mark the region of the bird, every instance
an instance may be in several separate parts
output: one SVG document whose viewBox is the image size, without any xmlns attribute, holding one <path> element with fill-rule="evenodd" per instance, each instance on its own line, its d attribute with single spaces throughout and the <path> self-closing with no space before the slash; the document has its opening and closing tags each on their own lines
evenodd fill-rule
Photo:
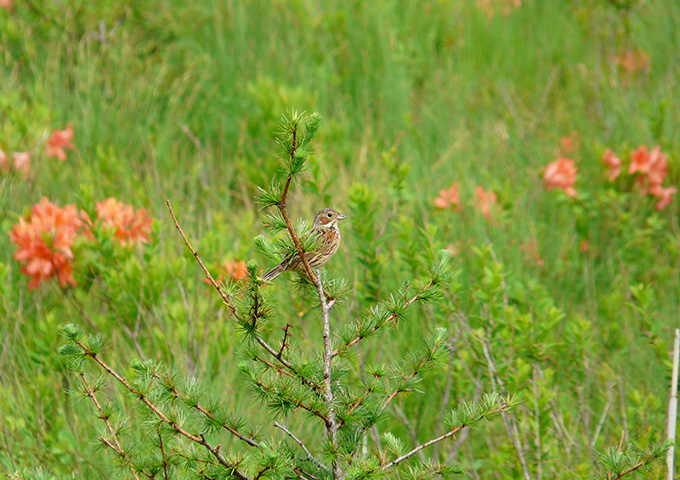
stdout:
<svg viewBox="0 0 680 480">
<path fill-rule="evenodd" d="M 338 222 L 347 218 L 346 216 L 338 212 L 332 208 L 324 208 L 316 214 L 313 224 L 312 229 L 320 238 L 319 248 L 315 251 L 305 252 L 305 256 L 308 262 L 310 267 L 314 270 L 321 268 L 331 259 L 338 250 L 341 242 L 341 234 L 338 226 Z M 305 272 L 305 267 L 298 252 L 289 255 L 278 265 L 265 273 L 262 278 L 266 281 L 271 281 L 283 272 L 290 271 Z"/>
</svg>

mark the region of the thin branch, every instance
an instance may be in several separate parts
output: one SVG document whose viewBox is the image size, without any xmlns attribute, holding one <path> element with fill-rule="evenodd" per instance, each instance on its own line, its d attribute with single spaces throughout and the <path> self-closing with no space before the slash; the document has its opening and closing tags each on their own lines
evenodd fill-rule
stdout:
<svg viewBox="0 0 680 480">
<path fill-rule="evenodd" d="M 236 437 L 253 447 L 260 447 L 260 444 L 252 438 L 247 437 L 238 432 L 235 428 L 220 422 L 216 419 L 215 414 L 198 403 L 190 402 L 190 406 L 205 416 L 212 421 L 220 423 L 223 428 Z M 178 391 L 176 387 L 172 386 L 171 392 L 176 399 L 187 401 L 187 397 Z M 165 382 L 155 371 L 152 376 L 162 383 Z"/>
<path fill-rule="evenodd" d="M 322 309 L 323 325 L 323 335 L 322 333 L 324 347 L 323 356 L 324 370 L 323 368 L 324 388 L 324 396 L 328 409 L 328 417 L 327 430 L 330 437 L 332 445 L 334 449 L 338 447 L 337 434 L 341 424 L 337 420 L 334 403 L 334 394 L 331 383 L 332 363 L 333 357 L 330 334 L 330 310 L 335 302 L 334 299 L 329 302 L 326 301 L 326 295 L 323 289 L 321 282 L 317 281 L 317 289 Z M 334 459 L 332 464 L 333 474 L 333 478 L 337 480 L 343 478 L 343 472 L 340 462 Z"/>
<path fill-rule="evenodd" d="M 217 290 L 224 302 L 231 311 L 232 314 L 238 318 L 236 309 L 230 299 L 220 286 L 214 279 L 196 251 L 192 246 L 183 231 L 174 213 L 169 199 L 165 200 L 176 227 L 184 241 L 185 244 L 189 249 L 199 264 L 212 286 Z"/>
<path fill-rule="evenodd" d="M 281 346 L 276 358 L 280 360 L 285 349 L 289 344 L 287 343 L 287 339 L 291 336 L 290 331 L 291 327 L 292 329 L 292 324 L 288 323 L 287 323 L 285 327 L 283 329 L 284 333 L 283 338 L 281 342 Z"/>
<path fill-rule="evenodd" d="M 512 416 L 502 412 L 502 416 L 506 429 L 514 447 L 523 470 L 525 480 L 531 480 L 531 476 L 529 470 L 524 454 L 517 426 Z M 499 374 L 491 355 L 490 348 L 485 339 L 480 339 L 492 382 L 494 393 L 498 393 L 496 384 L 497 382 L 504 391 L 505 389 L 504 384 Z"/>
<path fill-rule="evenodd" d="M 329 425 L 329 421 L 326 415 L 310 406 L 300 401 L 288 399 L 287 400 L 295 406 L 300 408 L 308 412 L 322 420 L 324 424 Z M 267 392 L 272 388 L 255 379 L 251 379 L 253 383 L 260 388 Z M 276 388 L 273 389 L 276 390 Z"/>
<path fill-rule="evenodd" d="M 430 356 L 428 356 L 422 360 L 421 360 L 414 370 L 404 379 L 404 383 L 408 382 L 419 374 L 426 364 L 433 360 Z M 406 390 L 402 388 L 398 388 L 390 394 L 384 402 L 380 410 L 380 414 L 387 408 L 392 401 L 397 395 L 406 391 Z"/>
<path fill-rule="evenodd" d="M 356 399 L 349 405 L 350 407 L 346 415 L 349 416 L 357 407 L 361 405 L 368 395 L 374 391 L 376 385 L 379 377 L 374 375 L 374 379 L 372 384 L 368 387 L 362 396 Z"/>
<path fill-rule="evenodd" d="M 293 174 L 289 174 L 280 199 L 277 206 L 285 221 L 288 232 L 304 265 L 306 273 L 317 289 L 321 305 L 323 324 L 323 342 L 324 346 L 323 357 L 324 368 L 323 373 L 323 387 L 324 397 L 328 410 L 326 418 L 326 428 L 334 449 L 338 447 L 337 433 L 340 426 L 337 420 L 334 404 L 334 395 L 331 383 L 331 375 L 333 354 L 330 335 L 330 311 L 335 302 L 335 298 L 328 300 L 321 281 L 313 271 L 306 257 L 300 241 L 294 230 L 287 212 L 287 197 Z M 343 476 L 342 468 L 340 462 L 334 459 L 332 464 L 333 476 L 334 480 L 340 480 Z M 294 159 L 297 147 L 297 124 L 292 130 L 292 138 L 291 149 L 289 153 L 292 162 Z"/>
<path fill-rule="evenodd" d="M 386 324 L 391 321 L 395 320 L 400 314 L 395 312 L 396 313 L 391 314 L 387 319 L 379 324 L 374 326 L 366 335 L 361 336 L 357 336 L 347 342 L 337 349 L 332 352 L 332 356 L 334 357 L 345 351 L 371 334 L 381 328 Z M 404 309 L 408 307 L 421 298 L 423 292 L 417 294 L 407 301 L 403 306 Z M 429 282 L 422 290 L 426 290 L 432 287 L 433 283 Z"/>
<path fill-rule="evenodd" d="M 160 450 L 162 455 L 163 463 L 164 476 L 165 480 L 169 480 L 168 472 L 167 467 L 167 461 L 161 433 L 160 434 L 160 430 L 158 433 Z"/>
<path fill-rule="evenodd" d="M 454 428 L 446 433 L 427 442 L 413 449 L 409 452 L 381 467 L 380 470 L 385 471 L 393 467 L 429 446 L 437 443 L 456 434 L 469 426 L 467 425 L 461 425 L 461 426 Z M 471 424 L 475 423 L 487 417 L 507 411 L 508 407 L 507 405 L 502 405 L 484 415 L 481 415 L 469 423 Z"/>
<path fill-rule="evenodd" d="M 279 358 L 276 350 L 275 350 L 264 340 L 257 334 L 255 337 L 257 341 L 270 355 L 276 359 L 285 367 L 291 372 L 291 376 L 297 379 L 315 391 L 320 391 L 320 386 L 319 386 L 311 380 L 303 376 L 298 375 L 297 371 L 293 364 L 287 360 L 282 356 Z M 266 362 L 258 357 L 259 360 L 262 361 L 272 367 L 274 366 L 267 362 Z"/>
<path fill-rule="evenodd" d="M 307 455 L 307 459 L 325 471 L 329 471 L 329 468 L 313 456 L 301 440 L 300 440 L 291 432 L 284 426 L 275 421 L 274 426 L 282 430 L 294 440 L 304 451 Z"/>
<path fill-rule="evenodd" d="M 314 285 L 318 287 L 319 280 L 313 271 L 307 259 L 301 242 L 294 230 L 287 212 L 287 197 L 293 176 L 289 174 L 286 181 L 280 200 L 277 205 L 278 208 L 286 224 L 287 229 L 291 238 L 302 261 L 306 272 Z M 297 149 L 297 126 L 294 126 L 292 144 L 290 155 L 291 159 L 293 159 Z"/>
<path fill-rule="evenodd" d="M 268 471 L 273 467 L 270 466 L 265 466 L 264 468 L 260 470 L 254 478 L 254 480 L 258 480 Z"/>
<path fill-rule="evenodd" d="M 86 394 L 93 402 L 99 413 L 99 417 L 105 424 L 113 440 L 113 444 L 104 437 L 100 437 L 103 443 L 119 456 L 127 465 L 135 479 L 139 480 L 139 477 L 132 465 L 128 454 L 124 451 L 120 442 L 116 431 L 111 424 L 109 420 L 109 416 L 105 414 L 103 409 L 95 394 L 95 391 L 88 381 L 84 373 L 79 373 L 80 376 L 87 390 Z M 148 478 L 152 478 L 154 477 L 142 471 L 143 474 Z"/>
<path fill-rule="evenodd" d="M 223 300 L 225 304 L 236 318 L 239 318 L 237 311 L 230 298 L 223 290 L 220 286 L 214 279 L 196 251 L 192 246 L 183 231 L 175 215 L 171 205 L 170 200 L 165 200 L 176 227 L 184 241 L 185 244 L 189 249 L 199 264 L 204 273 L 211 284 L 217 291 Z M 263 348 L 283 365 L 294 373 L 297 373 L 293 365 L 283 357 L 278 355 L 278 352 L 273 348 L 262 338 L 258 335 L 255 335 L 255 339 Z"/>
<path fill-rule="evenodd" d="M 208 442 L 203 435 L 196 435 L 189 432 L 184 429 L 166 415 L 142 393 L 136 390 L 132 385 L 98 357 L 96 353 L 92 351 L 80 341 L 75 340 L 75 343 L 83 349 L 85 355 L 90 357 L 108 373 L 117 380 L 151 410 L 165 423 L 172 427 L 176 432 L 190 440 L 205 447 L 217 460 L 220 464 L 231 471 L 231 475 L 240 480 L 250 480 L 250 478 L 240 473 L 236 466 L 227 461 L 219 452 L 220 446 L 215 447 Z"/>
<path fill-rule="evenodd" d="M 638 462 L 626 470 L 620 473 L 615 476 L 611 477 L 607 476 L 608 480 L 618 480 L 627 475 L 647 465 L 653 461 L 657 458 L 659 458 L 664 454 L 659 454 L 657 455 L 653 455 L 638 461 Z"/>
</svg>

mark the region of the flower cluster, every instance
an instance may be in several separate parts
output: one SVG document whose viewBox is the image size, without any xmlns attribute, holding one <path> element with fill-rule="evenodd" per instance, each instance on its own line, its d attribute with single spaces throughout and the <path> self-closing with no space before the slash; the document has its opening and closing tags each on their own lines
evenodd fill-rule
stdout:
<svg viewBox="0 0 680 480">
<path fill-rule="evenodd" d="M 641 146 L 630 154 L 631 160 L 627 170 L 628 174 L 635 175 L 635 182 L 642 195 L 648 195 L 658 198 L 655 208 L 662 211 L 671 201 L 672 196 L 678 192 L 675 186 L 664 187 L 663 183 L 668 173 L 668 164 L 666 156 L 657 145 L 650 153 L 645 146 Z M 577 197 L 578 193 L 575 188 L 578 169 L 572 159 L 560 157 L 546 166 L 543 177 L 546 189 L 562 189 L 569 197 Z M 612 150 L 607 149 L 602 158 L 608 169 L 607 176 L 609 181 L 613 182 L 622 174 L 623 162 Z"/>
<path fill-rule="evenodd" d="M 663 183 L 666 177 L 668 164 L 667 163 L 666 155 L 662 153 L 660 147 L 655 147 L 650 153 L 645 146 L 641 146 L 631 154 L 631 162 L 628 169 L 628 173 L 632 175 L 636 175 L 636 184 L 639 186 L 641 194 L 653 196 L 659 199 L 654 207 L 658 210 L 662 210 L 670 203 L 672 196 L 678 192 L 676 186 L 664 187 Z"/>
<path fill-rule="evenodd" d="M 73 123 L 69 122 L 64 130 L 57 130 L 53 131 L 48 140 L 46 148 L 46 157 L 56 156 L 60 161 L 65 161 L 67 157 L 64 149 L 67 148 L 73 150 L 75 147 L 72 141 L 74 136 Z M 8 173 L 13 169 L 21 174 L 24 178 L 28 178 L 31 171 L 31 156 L 30 152 L 16 152 L 12 153 L 13 161 L 11 165 L 7 153 L 0 150 L 0 172 Z M 0 1 L 0 8 L 2 5 L 1 0 Z"/>
<path fill-rule="evenodd" d="M 562 189 L 569 197 L 577 197 L 578 193 L 574 187 L 576 181 L 578 169 L 575 164 L 574 160 L 563 157 L 559 157 L 557 160 L 552 162 L 547 165 L 544 174 L 544 181 L 547 190 L 556 189 Z"/>
<path fill-rule="evenodd" d="M 99 218 L 103 225 L 114 229 L 114 237 L 124 245 L 128 245 L 148 243 L 151 231 L 152 218 L 147 215 L 146 209 L 141 208 L 135 212 L 134 208 L 124 204 L 114 198 L 108 198 L 98 203 L 95 208 Z"/>
<path fill-rule="evenodd" d="M 86 213 L 79 212 L 75 205 L 68 205 L 62 208 L 55 205 L 46 198 L 42 198 L 40 202 L 32 207 L 30 216 L 27 220 L 23 219 L 10 231 L 10 238 L 18 247 L 13 257 L 24 265 L 20 271 L 30 277 L 28 288 L 32 289 L 38 287 L 41 282 L 55 276 L 58 278 L 61 286 L 68 284 L 75 285 L 72 267 L 73 254 L 72 247 L 75 238 L 81 233 L 85 226 Z"/>
<path fill-rule="evenodd" d="M 56 156 L 61 161 L 66 160 L 66 154 L 63 148 L 67 148 L 72 150 L 75 148 L 72 142 L 74 134 L 73 126 L 72 122 L 69 122 L 64 130 L 56 130 L 53 132 L 48 140 L 46 153 L 47 157 Z"/>
<path fill-rule="evenodd" d="M 21 272 L 30 277 L 29 289 L 37 288 L 44 281 L 57 277 L 61 286 L 69 284 L 76 285 L 73 275 L 73 266 L 74 256 L 72 248 L 75 240 L 79 235 L 89 239 L 93 238 L 90 228 L 92 223 L 88 215 L 73 205 L 60 207 L 52 203 L 46 198 L 42 198 L 40 202 L 33 206 L 29 218 L 23 218 L 14 226 L 9 235 L 11 241 L 18 247 L 13 257 L 22 264 Z M 146 210 L 140 209 L 135 212 L 133 208 L 114 199 L 110 198 L 97 204 L 96 208 L 101 225 L 115 227 L 114 237 L 124 245 L 132 245 L 148 242 L 151 228 L 152 219 L 147 216 Z"/>
<path fill-rule="evenodd" d="M 458 212 L 461 208 L 459 192 L 459 186 L 458 182 L 454 182 L 449 188 L 440 190 L 439 195 L 433 202 L 436 207 L 442 209 L 452 209 Z M 485 192 L 482 186 L 477 186 L 475 190 L 476 206 L 481 212 L 484 218 L 491 219 L 493 215 L 492 209 L 497 203 L 497 195 L 492 191 Z"/>
<path fill-rule="evenodd" d="M 8 156 L 0 149 L 0 171 L 7 173 L 11 171 L 12 167 L 17 171 L 21 173 L 24 178 L 28 177 L 31 169 L 30 154 L 29 152 L 16 152 L 12 153 L 13 161 L 11 165 L 10 164 Z"/>
</svg>

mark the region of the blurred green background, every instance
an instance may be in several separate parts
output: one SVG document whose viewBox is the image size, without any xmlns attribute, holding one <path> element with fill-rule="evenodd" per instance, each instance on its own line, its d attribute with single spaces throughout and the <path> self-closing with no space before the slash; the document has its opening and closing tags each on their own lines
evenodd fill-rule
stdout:
<svg viewBox="0 0 680 480">
<path fill-rule="evenodd" d="M 328 268 L 352 281 L 365 298 L 385 298 L 389 289 L 410 278 L 406 252 L 451 247 L 462 271 L 461 283 L 473 288 L 491 261 L 472 248 L 489 244 L 511 281 L 539 287 L 568 317 L 550 333 L 574 353 L 574 358 L 551 357 L 551 369 L 565 375 L 550 387 L 571 420 L 580 444 L 588 444 L 607 404 L 606 425 L 595 446 L 616 444 L 623 429 L 643 441 L 663 438 L 671 327 L 677 326 L 679 239 L 677 198 L 661 213 L 628 185 L 612 187 L 606 180 L 602 154 L 609 147 L 625 160 L 638 145 L 660 146 L 669 158 L 669 185 L 680 179 L 680 4 L 673 0 L 624 1 L 620 0 L 216 1 L 14 1 L 11 8 L 0 8 L 0 151 L 32 153 L 31 175 L 3 174 L 0 184 L 0 220 L 5 233 L 42 197 L 92 211 L 95 202 L 112 196 L 136 208 L 144 207 L 156 218 L 153 243 L 131 258 L 106 257 L 113 263 L 100 265 L 96 294 L 61 289 L 53 282 L 29 293 L 7 236 L 0 243 L 1 288 L 0 323 L 0 463 L 7 471 L 42 466 L 53 473 L 98 479 L 109 469 L 105 453 L 93 454 L 98 422 L 89 404 L 71 402 L 70 380 L 57 353 L 59 326 L 73 321 L 110 337 L 110 361 L 123 369 L 130 355 L 174 362 L 182 372 L 198 375 L 231 403 L 250 413 L 259 408 L 241 387 L 232 362 L 237 337 L 175 232 L 164 203 L 169 197 L 186 231 L 208 263 L 258 258 L 251 239 L 263 231 L 254 198 L 279 168 L 272 134 L 286 109 L 317 111 L 325 118 L 307 180 L 291 196 L 292 216 L 307 219 L 325 205 L 360 217 L 344 226 L 343 248 Z M 542 168 L 564 152 L 578 165 L 577 201 L 543 187 Z M 361 355 L 383 361 L 447 318 L 427 312 L 391 335 L 385 351 L 368 350 Z M 317 329 L 301 302 L 292 301 L 284 280 L 280 297 L 285 314 L 302 322 L 297 340 L 304 348 L 315 344 Z M 46 138 L 73 121 L 76 148 L 64 163 L 44 155 Z M 478 184 L 497 193 L 499 205 L 491 222 L 475 212 L 473 191 Z M 432 200 L 455 181 L 461 183 L 462 212 L 437 211 Z M 564 472 L 555 466 L 554 478 L 589 478 L 591 459 L 587 445 Z M 461 461 L 478 479 L 485 469 L 470 447 Z M 357 251 L 369 244 L 381 266 L 368 265 Z M 495 453 L 498 468 L 513 455 L 507 444 Z M 475 387 L 468 383 L 450 401 L 465 400 Z M 570 456 L 557 447 L 545 454 L 554 460 Z M 571 152 L 560 150 L 563 137 L 573 137 Z M 351 301 L 339 315 L 360 315 Z M 470 312 L 476 303 L 470 294 L 460 306 Z M 130 400 L 113 388 L 110 395 L 124 405 Z M 629 287 L 647 288 L 643 302 Z M 591 418 L 581 431 L 583 403 Z M 583 333 L 588 342 L 568 336 L 569 331 Z M 86 272 L 75 278 L 83 286 Z"/>
</svg>

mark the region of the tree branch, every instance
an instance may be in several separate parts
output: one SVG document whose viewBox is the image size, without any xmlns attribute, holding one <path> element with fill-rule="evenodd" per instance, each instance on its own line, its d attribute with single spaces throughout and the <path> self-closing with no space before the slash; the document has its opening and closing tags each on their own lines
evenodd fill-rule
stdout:
<svg viewBox="0 0 680 480">
<path fill-rule="evenodd" d="M 183 231 L 174 213 L 169 199 L 166 199 L 166 203 L 176 227 L 184 241 L 185 244 L 189 249 L 199 264 L 212 286 L 217 290 L 224 302 L 230 310 L 233 315 L 238 318 L 237 311 L 228 295 L 223 290 L 220 286 L 214 279 L 202 261 L 196 250 L 192 246 Z"/>
<path fill-rule="evenodd" d="M 106 371 L 110 375 L 120 382 L 124 387 L 134 395 L 151 410 L 165 423 L 171 427 L 179 434 L 194 442 L 203 446 L 213 455 L 220 464 L 231 471 L 231 475 L 240 480 L 250 480 L 250 478 L 241 473 L 236 466 L 227 461 L 219 452 L 219 446 L 215 447 L 208 442 L 203 435 L 195 435 L 185 430 L 166 415 L 142 393 L 137 391 L 132 385 L 98 357 L 96 353 L 92 351 L 80 341 L 75 340 L 76 344 L 83 349 L 85 355 L 90 357 Z"/>
<path fill-rule="evenodd" d="M 399 315 L 399 313 L 393 313 L 378 325 L 375 325 L 365 336 L 357 336 L 352 339 L 333 351 L 332 356 L 334 357 L 346 351 L 351 347 L 379 329 L 389 322 L 395 320 Z M 402 308 L 407 308 L 422 297 L 422 292 L 415 295 L 404 304 Z M 425 286 L 423 290 L 426 290 L 433 286 L 432 281 Z"/>
<path fill-rule="evenodd" d="M 193 408 L 211 420 L 220 423 L 223 429 L 227 430 L 230 433 L 244 442 L 253 447 L 260 447 L 260 444 L 252 438 L 247 437 L 243 435 L 234 428 L 228 425 L 222 423 L 217 420 L 214 413 L 204 407 L 198 403 L 187 402 L 187 397 L 183 395 L 174 385 L 169 389 L 175 398 L 186 402 Z M 158 373 L 154 371 L 153 375 L 159 382 L 164 383 L 165 381 Z"/>
<path fill-rule="evenodd" d="M 105 413 L 95 394 L 95 391 L 87 380 L 86 376 L 81 371 L 80 376 L 87 390 L 86 394 L 93 402 L 99 413 L 99 417 L 105 424 L 113 440 L 113 443 L 108 440 L 104 437 L 100 437 L 100 440 L 120 457 L 127 465 L 135 479 L 139 480 L 136 470 L 132 467 L 131 460 L 128 454 L 124 452 L 119 440 L 117 433 L 109 421 L 109 417 Z M 154 475 L 149 475 L 142 471 L 144 475 L 151 479 Z"/>
<path fill-rule="evenodd" d="M 459 426 L 436 438 L 424 443 L 385 465 L 380 468 L 380 470 L 385 471 L 393 467 L 417 453 L 423 449 L 429 446 L 439 442 L 456 434 L 470 425 L 478 422 L 486 417 L 501 413 L 507 410 L 508 406 L 505 404 L 491 411 L 479 416 L 468 424 Z"/>
<path fill-rule="evenodd" d="M 325 471 L 329 471 L 328 467 L 324 465 L 324 464 L 314 457 L 304 444 L 291 432 L 284 426 L 275 421 L 274 426 L 282 430 L 292 438 L 304 451 L 307 455 L 307 459 Z"/>
<path fill-rule="evenodd" d="M 289 173 L 279 202 L 277 206 L 285 222 L 289 234 L 303 263 L 306 273 L 316 288 L 319 296 L 322 311 L 323 327 L 323 342 L 324 346 L 323 357 L 324 367 L 323 376 L 324 380 L 323 385 L 324 399 L 328 409 L 326 420 L 326 426 L 333 448 L 338 448 L 337 433 L 340 425 L 337 420 L 334 404 L 334 395 L 331 383 L 331 375 L 333 354 L 330 335 L 330 310 L 336 301 L 333 299 L 328 300 L 318 275 L 314 273 L 306 257 L 300 240 L 294 230 L 287 212 L 287 198 L 293 175 Z M 293 164 L 297 146 L 297 124 L 293 127 L 292 136 L 292 144 L 289 154 Z M 342 468 L 339 461 L 334 460 L 332 467 L 334 480 L 340 480 L 343 476 Z"/>
</svg>

